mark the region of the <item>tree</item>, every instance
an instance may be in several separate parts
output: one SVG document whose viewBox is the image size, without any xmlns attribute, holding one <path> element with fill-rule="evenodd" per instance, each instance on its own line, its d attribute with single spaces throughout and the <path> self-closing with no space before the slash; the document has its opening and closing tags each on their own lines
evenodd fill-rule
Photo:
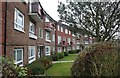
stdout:
<svg viewBox="0 0 120 78">
<path fill-rule="evenodd" d="M 76 28 L 81 29 L 88 34 L 94 37 L 95 37 L 96 41 L 97 42 L 104 41 L 108 41 L 112 39 L 116 36 L 115 34 L 119 28 L 120 24 L 120 2 L 76 2 L 72 1 L 74 2 L 70 2 L 67 4 L 66 5 L 61 2 L 59 2 L 58 6 L 58 10 L 60 19 L 70 25 L 71 25 Z"/>
</svg>

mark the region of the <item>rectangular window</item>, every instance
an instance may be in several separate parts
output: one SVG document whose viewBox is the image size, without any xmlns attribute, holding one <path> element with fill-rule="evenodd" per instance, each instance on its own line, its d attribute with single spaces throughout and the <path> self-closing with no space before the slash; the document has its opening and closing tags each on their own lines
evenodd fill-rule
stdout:
<svg viewBox="0 0 120 78">
<path fill-rule="evenodd" d="M 14 15 L 14 29 L 18 30 L 22 32 L 24 32 L 24 16 L 19 10 L 15 8 Z"/>
<path fill-rule="evenodd" d="M 63 41 L 66 41 L 66 39 L 67 38 L 63 37 Z"/>
<path fill-rule="evenodd" d="M 35 25 L 30 21 L 29 29 L 29 33 L 33 34 L 34 36 L 35 32 Z"/>
<path fill-rule="evenodd" d="M 63 27 L 61 27 L 61 32 L 63 32 Z"/>
<path fill-rule="evenodd" d="M 30 38 L 37 39 L 37 36 L 35 34 L 35 26 L 30 20 L 29 29 L 29 36 Z"/>
<path fill-rule="evenodd" d="M 68 30 L 66 29 L 65 28 L 65 33 L 68 34 Z"/>
<path fill-rule="evenodd" d="M 70 38 L 68 38 L 68 42 L 70 45 Z"/>
<path fill-rule="evenodd" d="M 43 38 L 43 29 L 41 28 L 39 28 L 39 38 Z"/>
<path fill-rule="evenodd" d="M 69 36 L 71 33 L 71 31 L 69 31 Z"/>
<path fill-rule="evenodd" d="M 89 44 L 88 37 L 85 39 L 85 44 Z"/>
<path fill-rule="evenodd" d="M 60 44 L 62 39 L 61 40 L 61 36 L 58 36 L 58 44 Z"/>
<path fill-rule="evenodd" d="M 58 31 L 60 31 L 60 26 L 58 24 Z"/>
<path fill-rule="evenodd" d="M 52 41 L 55 42 L 55 35 L 51 35 L 54 37 L 52 37 Z"/>
<path fill-rule="evenodd" d="M 23 65 L 23 49 L 14 49 L 14 56 L 15 64 L 22 65 Z"/>
<path fill-rule="evenodd" d="M 50 46 L 45 46 L 45 53 L 46 55 L 50 55 Z"/>
<path fill-rule="evenodd" d="M 45 21 L 46 22 L 50 22 L 48 18 L 46 16 Z"/>
<path fill-rule="evenodd" d="M 50 32 L 48 31 L 46 31 L 46 41 L 52 42 L 51 41 L 50 37 L 51 39 L 50 35 Z"/>
<path fill-rule="evenodd" d="M 35 55 L 36 49 L 35 51 L 35 46 L 29 46 L 29 63 L 33 63 L 31 62 L 35 61 Z"/>
</svg>

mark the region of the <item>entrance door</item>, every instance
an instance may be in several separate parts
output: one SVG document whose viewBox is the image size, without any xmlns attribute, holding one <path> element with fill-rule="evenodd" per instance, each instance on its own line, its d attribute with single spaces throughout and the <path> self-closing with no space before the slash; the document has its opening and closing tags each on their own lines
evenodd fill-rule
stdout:
<svg viewBox="0 0 120 78">
<path fill-rule="evenodd" d="M 43 46 L 39 46 L 38 49 L 38 57 L 41 58 L 42 56 L 43 50 Z"/>
</svg>

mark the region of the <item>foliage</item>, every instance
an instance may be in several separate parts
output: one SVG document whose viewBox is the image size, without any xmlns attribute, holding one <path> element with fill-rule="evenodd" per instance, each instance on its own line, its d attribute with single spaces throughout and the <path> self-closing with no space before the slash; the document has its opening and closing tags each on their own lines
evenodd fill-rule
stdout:
<svg viewBox="0 0 120 78">
<path fill-rule="evenodd" d="M 69 54 L 79 53 L 80 50 L 71 50 L 70 49 Z"/>
<path fill-rule="evenodd" d="M 0 64 L 1 67 L 2 65 L 2 72 L 3 76 L 26 76 L 27 74 L 27 67 L 20 67 L 17 65 L 15 65 L 13 60 L 9 58 L 5 57 L 0 57 L 0 61 L 2 61 Z"/>
<path fill-rule="evenodd" d="M 83 33 L 83 32 L 94 37 L 95 37 L 96 41 L 98 42 L 103 41 L 107 41 L 112 39 L 115 38 L 116 35 L 114 34 L 118 31 L 120 22 L 120 9 L 119 11 L 120 7 L 119 8 L 120 4 L 120 0 L 119 2 L 80 2 L 72 1 L 70 0 L 68 4 L 66 4 L 66 5 L 61 2 L 59 2 L 58 9 L 59 14 L 61 21 L 62 21 L 68 24 L 73 27 L 74 31 L 79 31 Z"/>
<path fill-rule="evenodd" d="M 52 60 L 54 61 L 58 61 L 59 59 L 59 57 L 57 53 L 53 55 L 52 56 Z"/>
<path fill-rule="evenodd" d="M 52 66 L 52 62 L 51 58 L 52 60 L 51 56 L 46 56 L 48 57 L 44 57 L 40 59 L 40 62 L 43 63 L 46 69 Z"/>
<path fill-rule="evenodd" d="M 120 49 L 120 46 L 118 47 L 119 46 L 114 43 L 110 42 L 102 42 L 100 43 L 95 44 L 88 48 L 82 51 L 78 57 L 75 61 L 71 69 L 72 73 L 71 72 L 72 76 L 74 76 L 76 78 L 80 76 L 115 76 L 119 75 L 120 72 L 118 72 L 120 69 L 117 67 L 120 67 L 119 65 L 120 65 L 119 59 L 120 55 L 119 56 L 120 50 L 117 49 Z"/>
<path fill-rule="evenodd" d="M 68 56 L 70 54 L 67 52 L 68 51 L 64 52 L 64 56 Z"/>
<path fill-rule="evenodd" d="M 59 59 L 60 59 L 64 57 L 64 53 L 62 51 L 61 53 L 57 53 L 59 57 Z"/>
<path fill-rule="evenodd" d="M 28 65 L 27 65 L 29 72 L 28 70 L 29 74 L 30 75 L 39 75 L 44 74 L 45 70 L 45 67 L 43 63 L 41 63 L 39 59 L 37 60 L 32 63 Z"/>
</svg>

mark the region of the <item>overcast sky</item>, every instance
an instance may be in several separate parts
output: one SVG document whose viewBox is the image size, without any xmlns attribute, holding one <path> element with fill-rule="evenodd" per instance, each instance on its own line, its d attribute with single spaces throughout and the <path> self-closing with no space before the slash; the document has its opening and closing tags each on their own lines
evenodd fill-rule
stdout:
<svg viewBox="0 0 120 78">
<path fill-rule="evenodd" d="M 44 0 L 40 0 L 41 4 L 44 9 L 54 20 L 58 21 L 59 19 L 57 10 L 58 0 Z M 64 3 L 67 1 L 65 0 L 60 0 L 58 1 L 62 1 Z"/>
</svg>

